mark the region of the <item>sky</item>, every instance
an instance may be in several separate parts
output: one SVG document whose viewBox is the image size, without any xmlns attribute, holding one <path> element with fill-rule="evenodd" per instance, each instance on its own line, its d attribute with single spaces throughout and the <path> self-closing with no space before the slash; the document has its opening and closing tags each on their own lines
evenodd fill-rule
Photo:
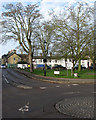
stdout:
<svg viewBox="0 0 96 120">
<path fill-rule="evenodd" d="M 1 15 L 3 8 L 2 10 L 2 5 L 4 4 L 17 2 L 21 2 L 25 5 L 29 3 L 31 4 L 38 3 L 39 1 L 40 6 L 40 10 L 42 14 L 43 14 L 46 19 L 48 19 L 48 11 L 52 10 L 53 9 L 57 14 L 61 9 L 61 11 L 64 10 L 65 7 L 69 7 L 69 6 L 77 4 L 75 3 L 78 2 L 86 2 L 91 6 L 93 6 L 95 1 L 96 1 L 96 0 L 1 0 L 0 3 L 0 13 Z M 7 54 L 8 52 L 9 51 L 16 48 L 19 44 L 15 42 L 8 41 L 6 44 L 2 45 L 0 43 L 0 58 L 3 54 Z M 0 39 L 2 39 L 2 35 L 0 35 Z"/>
</svg>

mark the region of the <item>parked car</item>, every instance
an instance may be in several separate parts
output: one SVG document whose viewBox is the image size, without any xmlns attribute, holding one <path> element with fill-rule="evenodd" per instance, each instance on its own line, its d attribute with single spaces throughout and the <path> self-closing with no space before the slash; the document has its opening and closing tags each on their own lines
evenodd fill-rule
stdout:
<svg viewBox="0 0 96 120">
<path fill-rule="evenodd" d="M 51 69 L 51 67 L 47 65 L 47 69 Z"/>
<path fill-rule="evenodd" d="M 36 68 L 39 69 L 44 69 L 45 65 L 46 64 L 37 64 Z M 47 65 L 47 69 L 51 69 L 51 67 Z"/>
<path fill-rule="evenodd" d="M 93 69 L 93 66 L 89 66 L 89 69 Z"/>
<path fill-rule="evenodd" d="M 56 66 L 52 67 L 52 69 L 57 70 L 63 70 L 67 68 L 65 67 L 64 67 L 61 65 L 54 65 Z"/>
<path fill-rule="evenodd" d="M 81 70 L 83 70 L 87 68 L 81 65 Z M 75 70 L 79 69 L 78 68 L 78 65 L 74 67 Z"/>
<path fill-rule="evenodd" d="M 7 65 L 3 64 L 1 66 L 2 70 L 4 68 L 6 68 L 6 66 Z"/>
<path fill-rule="evenodd" d="M 92 64 L 90 67 L 89 65 L 89 69 L 92 69 L 93 71 L 94 67 Z M 95 71 L 96 69 L 96 64 L 95 66 Z"/>
</svg>

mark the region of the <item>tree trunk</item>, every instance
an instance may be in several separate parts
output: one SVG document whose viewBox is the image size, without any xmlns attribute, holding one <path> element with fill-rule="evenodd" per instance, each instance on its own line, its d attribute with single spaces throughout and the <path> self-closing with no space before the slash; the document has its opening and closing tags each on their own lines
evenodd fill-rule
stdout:
<svg viewBox="0 0 96 120">
<path fill-rule="evenodd" d="M 33 72 L 32 63 L 32 52 L 30 50 L 29 55 L 29 60 L 30 68 L 30 72 Z"/>
<path fill-rule="evenodd" d="M 44 76 L 46 76 L 47 65 L 45 61 L 44 73 Z"/>
<path fill-rule="evenodd" d="M 78 70 L 79 73 L 81 70 L 81 59 L 79 59 Z"/>
<path fill-rule="evenodd" d="M 93 68 L 95 71 L 96 66 L 95 68 L 95 58 L 93 61 Z"/>
<path fill-rule="evenodd" d="M 74 60 L 72 60 L 73 65 L 72 69 L 72 73 L 71 74 L 73 77 L 74 73 L 74 69 L 75 63 L 74 65 Z"/>
<path fill-rule="evenodd" d="M 32 53 L 32 71 L 34 71 L 33 59 L 33 50 Z"/>
</svg>

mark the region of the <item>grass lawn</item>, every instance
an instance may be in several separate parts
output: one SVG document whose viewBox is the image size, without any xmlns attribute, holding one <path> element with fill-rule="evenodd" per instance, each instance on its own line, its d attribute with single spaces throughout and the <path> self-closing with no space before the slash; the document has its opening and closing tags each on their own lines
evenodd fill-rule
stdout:
<svg viewBox="0 0 96 120">
<path fill-rule="evenodd" d="M 92 70 L 87 70 L 89 69 L 83 70 L 82 69 L 79 73 L 78 70 L 75 70 L 75 73 L 78 73 L 78 77 L 71 76 L 71 70 L 62 70 L 60 71 L 60 75 L 54 75 L 54 70 L 52 70 L 48 69 L 47 71 L 46 69 L 46 76 L 52 77 L 65 78 L 74 78 L 78 79 L 76 78 L 87 79 L 92 79 L 96 78 L 96 71 Z M 39 70 L 35 69 L 34 72 L 31 73 L 39 75 L 44 76 L 44 70 Z M 30 72 L 29 68 L 28 70 L 27 68 L 26 71 Z"/>
</svg>

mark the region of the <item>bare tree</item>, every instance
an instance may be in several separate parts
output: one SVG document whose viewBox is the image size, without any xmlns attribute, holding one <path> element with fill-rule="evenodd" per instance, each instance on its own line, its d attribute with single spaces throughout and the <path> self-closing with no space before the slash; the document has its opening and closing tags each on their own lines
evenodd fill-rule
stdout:
<svg viewBox="0 0 96 120">
<path fill-rule="evenodd" d="M 94 67 L 94 69 L 96 69 L 96 50 L 95 49 L 96 49 L 96 43 L 95 43 L 95 40 L 96 38 L 95 37 L 96 37 L 96 35 L 95 35 L 96 34 L 95 32 L 96 32 L 94 28 L 94 22 L 92 28 L 91 28 L 91 32 L 92 32 L 91 34 L 92 34 L 92 37 L 90 38 L 90 41 L 89 44 L 88 43 L 85 50 L 85 55 L 88 56 L 92 61 L 93 62 L 93 67 Z M 95 33 L 95 34 L 94 34 Z"/>
<path fill-rule="evenodd" d="M 47 57 L 51 51 L 54 39 L 54 29 L 51 23 L 51 21 L 42 21 L 40 24 L 39 28 L 36 30 L 35 35 L 35 36 L 39 36 L 36 38 L 38 43 L 37 44 L 40 51 L 41 49 L 43 57 L 43 59 L 44 57 L 43 62 L 45 62 L 45 71 L 46 69 L 47 65 L 46 67 Z"/>
<path fill-rule="evenodd" d="M 43 57 L 47 56 L 47 54 L 48 56 L 51 51 L 52 45 L 54 41 L 54 29 L 51 23 L 51 21 L 43 21 L 39 27 L 37 31 L 36 29 L 35 35 L 39 36 L 37 37 L 39 49 L 43 50 L 42 51 Z M 44 42 L 46 42 L 46 50 L 45 52 L 45 47 Z"/>
<path fill-rule="evenodd" d="M 34 30 L 37 28 L 39 21 L 41 15 L 40 15 L 38 6 L 37 4 L 24 6 L 23 7 L 22 3 L 17 3 L 16 5 L 12 4 L 7 4 L 4 6 L 3 7 L 5 8 L 5 12 L 2 13 L 2 24 L 3 32 L 2 30 L 3 36 L 3 41 L 1 42 L 6 42 L 8 40 L 15 40 L 19 42 L 20 46 L 22 46 L 23 50 L 27 53 L 29 57 L 30 69 L 31 73 L 33 71 L 32 62 L 32 57 L 33 51 L 34 41 L 36 36 L 34 36 Z"/>
<path fill-rule="evenodd" d="M 90 38 L 92 41 L 92 30 L 91 32 L 92 25 L 92 21 L 93 23 L 92 18 L 93 18 L 92 9 L 86 4 L 77 3 L 79 4 L 75 7 L 71 7 L 66 11 L 65 12 L 62 16 L 62 13 L 59 17 L 55 17 L 56 19 L 54 21 L 55 27 L 58 29 L 56 30 L 57 34 L 56 38 L 60 37 L 59 38 L 59 45 L 60 45 L 59 47 L 61 52 L 70 56 L 71 56 L 73 64 L 73 72 L 71 73 L 74 73 L 74 67 L 78 60 L 79 65 L 78 70 L 79 72 L 81 69 L 81 59 L 84 55 L 84 51 L 89 43 L 90 43 Z"/>
</svg>

